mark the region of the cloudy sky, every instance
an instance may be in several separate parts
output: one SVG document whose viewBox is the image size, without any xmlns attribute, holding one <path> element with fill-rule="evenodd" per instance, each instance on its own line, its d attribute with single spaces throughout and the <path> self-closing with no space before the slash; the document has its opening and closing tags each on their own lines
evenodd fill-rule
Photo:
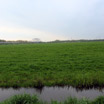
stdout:
<svg viewBox="0 0 104 104">
<path fill-rule="evenodd" d="M 30 40 L 34 38 L 39 38 L 43 41 L 47 41 L 59 39 L 61 40 L 70 39 L 100 39 L 104 38 L 104 0 L 0 0 L 0 39 L 13 40 L 23 39 L 24 40 Z"/>
</svg>

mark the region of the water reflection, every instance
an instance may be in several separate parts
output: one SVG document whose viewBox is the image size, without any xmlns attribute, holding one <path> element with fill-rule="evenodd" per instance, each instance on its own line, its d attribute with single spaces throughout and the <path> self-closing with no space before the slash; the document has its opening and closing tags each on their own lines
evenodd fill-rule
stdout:
<svg viewBox="0 0 104 104">
<path fill-rule="evenodd" d="M 48 101 L 54 100 L 63 101 L 67 99 L 69 97 L 75 97 L 79 99 L 83 98 L 94 99 L 99 96 L 104 96 L 104 88 L 98 88 L 100 87 L 93 88 L 95 87 L 89 88 L 75 88 L 71 86 L 67 86 L 63 87 L 53 86 L 55 87 L 42 87 L 38 88 L 40 87 L 34 88 L 15 88 L 17 89 L 11 88 L 0 88 L 0 101 L 2 101 L 14 95 L 20 94 L 24 94 L 24 93 L 32 95 L 36 95 L 38 96 L 40 100 L 50 102 Z"/>
</svg>

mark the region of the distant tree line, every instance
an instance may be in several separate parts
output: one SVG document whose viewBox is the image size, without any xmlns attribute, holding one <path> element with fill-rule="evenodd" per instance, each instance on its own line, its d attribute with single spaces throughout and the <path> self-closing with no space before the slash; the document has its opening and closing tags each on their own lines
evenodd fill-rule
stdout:
<svg viewBox="0 0 104 104">
<path fill-rule="evenodd" d="M 104 39 L 97 39 L 89 40 L 85 39 L 81 39 L 79 40 L 60 40 L 50 41 L 51 43 L 55 43 L 68 42 L 85 42 L 98 41 L 104 41 Z"/>
<path fill-rule="evenodd" d="M 0 39 L 0 42 L 6 42 L 6 40 L 4 40 Z"/>
<path fill-rule="evenodd" d="M 40 39 L 39 41 L 37 40 L 28 41 L 26 40 L 18 40 L 14 41 L 16 40 L 13 41 L 9 41 L 1 39 L 0 40 L 0 44 L 13 44 L 26 43 L 41 43 Z"/>
<path fill-rule="evenodd" d="M 60 43 L 73 42 L 85 42 L 98 41 L 104 41 L 104 39 L 97 39 L 89 40 L 85 39 L 75 40 L 58 40 L 46 42 L 43 42 L 39 40 L 37 41 L 36 39 L 31 41 L 23 40 L 9 41 L 5 41 L 7 40 L 0 39 L 0 44 L 6 43 L 9 44 L 10 43 L 11 44 L 15 43 L 13 44 L 18 43 L 16 44 L 21 43 Z"/>
<path fill-rule="evenodd" d="M 9 44 L 18 43 L 28 43 L 28 41 L 21 40 L 13 41 L 8 41 L 1 39 L 0 40 L 0 44 L 7 44 L 11 43 Z"/>
</svg>

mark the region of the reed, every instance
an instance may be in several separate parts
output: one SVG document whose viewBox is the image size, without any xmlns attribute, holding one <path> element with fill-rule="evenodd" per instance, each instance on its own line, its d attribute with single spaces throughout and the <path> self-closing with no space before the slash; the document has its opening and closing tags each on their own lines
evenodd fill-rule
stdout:
<svg viewBox="0 0 104 104">
<path fill-rule="evenodd" d="M 23 95 L 16 95 L 7 100 L 5 100 L 5 101 L 0 103 L 1 104 L 104 104 L 104 96 L 99 97 L 93 101 L 89 101 L 89 100 L 84 98 L 84 99 L 77 100 L 79 99 L 75 98 L 68 98 L 66 101 L 62 102 L 57 101 L 45 102 L 40 101 L 36 96 L 32 96 L 25 94 Z"/>
</svg>

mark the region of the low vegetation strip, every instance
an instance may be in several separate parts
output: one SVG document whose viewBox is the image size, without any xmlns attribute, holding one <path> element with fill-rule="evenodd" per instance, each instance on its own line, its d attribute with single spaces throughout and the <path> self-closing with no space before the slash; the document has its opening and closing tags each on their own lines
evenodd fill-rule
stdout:
<svg viewBox="0 0 104 104">
<path fill-rule="evenodd" d="M 0 103 L 1 104 L 47 104 L 50 102 L 46 103 L 48 102 L 43 102 L 39 100 L 36 96 L 32 96 L 25 94 L 23 95 L 16 95 L 9 99 L 5 101 Z M 66 101 L 62 102 L 55 101 L 51 101 L 50 104 L 104 104 L 104 96 L 100 96 L 102 97 L 99 97 L 93 101 L 90 101 L 84 98 L 84 99 L 79 100 L 75 98 L 68 98 Z"/>
<path fill-rule="evenodd" d="M 50 43 L 30 44 L 26 44 L 4 45 L 0 45 L 0 87 L 25 87 L 44 86 L 65 85 L 70 85 L 78 87 L 85 86 L 104 86 L 104 42 L 81 42 L 77 43 L 73 42 L 75 43 Z"/>
</svg>

